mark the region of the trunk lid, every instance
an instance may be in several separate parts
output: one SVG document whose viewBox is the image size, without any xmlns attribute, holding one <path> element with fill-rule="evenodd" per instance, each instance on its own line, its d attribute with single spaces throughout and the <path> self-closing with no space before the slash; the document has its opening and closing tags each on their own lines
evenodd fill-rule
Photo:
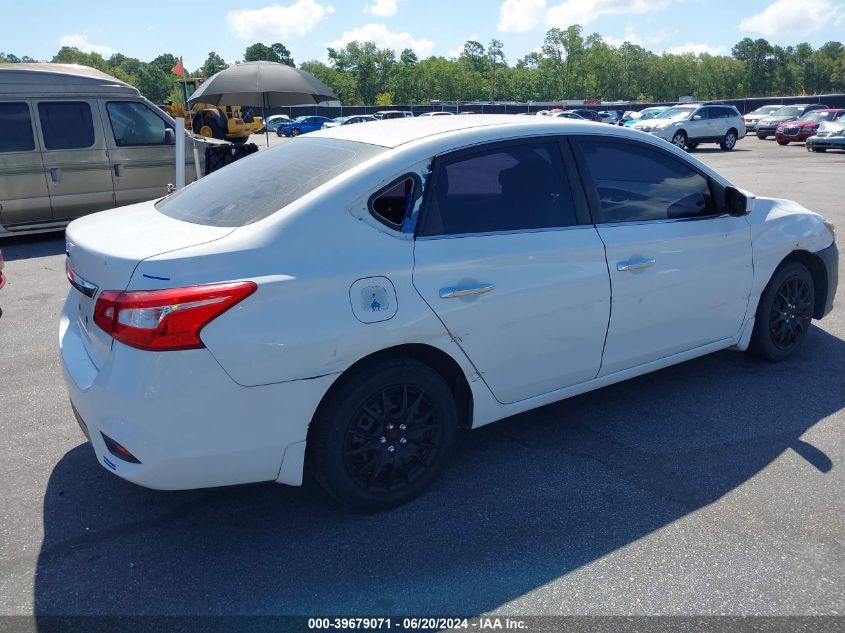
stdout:
<svg viewBox="0 0 845 633">
<path fill-rule="evenodd" d="M 126 290 L 136 266 L 145 259 L 176 250 L 219 239 L 233 232 L 237 228 L 207 226 L 180 221 L 159 213 L 151 201 L 90 215 L 71 222 L 66 231 L 67 273 L 72 286 L 67 300 L 70 314 L 78 321 L 84 345 L 94 365 L 99 369 L 105 362 L 111 350 L 113 338 L 94 323 L 93 314 L 97 297 L 104 290 Z"/>
</svg>

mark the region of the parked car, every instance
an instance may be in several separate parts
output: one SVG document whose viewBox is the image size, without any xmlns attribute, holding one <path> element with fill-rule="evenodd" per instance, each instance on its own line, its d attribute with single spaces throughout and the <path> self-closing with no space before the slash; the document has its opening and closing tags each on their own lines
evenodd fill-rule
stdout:
<svg viewBox="0 0 845 633">
<path fill-rule="evenodd" d="M 266 131 L 271 133 L 275 133 L 280 125 L 286 124 L 291 122 L 290 116 L 286 115 L 272 115 L 266 119 L 265 123 Z"/>
<path fill-rule="evenodd" d="M 6 283 L 6 278 L 3 272 L 4 266 L 4 260 L 2 250 L 0 250 L 0 290 L 4 287 Z"/>
<path fill-rule="evenodd" d="M 760 119 L 773 114 L 778 110 L 783 107 L 783 104 L 768 104 L 760 107 L 752 111 L 743 115 L 743 120 L 746 126 L 748 132 L 756 131 L 756 126 Z"/>
<path fill-rule="evenodd" d="M 834 149 L 845 150 L 845 119 L 841 118 L 836 122 L 825 122 L 821 124 L 817 133 L 806 140 L 806 147 L 809 152 L 825 152 L 829 149 Z"/>
<path fill-rule="evenodd" d="M 610 111 L 602 111 L 598 112 L 599 115 L 604 123 L 615 125 L 620 121 L 624 114 L 622 111 L 608 110 Z"/>
<path fill-rule="evenodd" d="M 378 120 L 372 115 L 352 115 L 350 116 L 338 117 L 331 121 L 324 123 L 321 129 L 336 127 L 342 125 L 348 125 L 365 122 Z"/>
<path fill-rule="evenodd" d="M 774 136 L 778 127 L 784 123 L 796 120 L 808 112 L 816 110 L 828 109 L 828 106 L 821 104 L 798 104 L 783 106 L 774 113 L 759 119 L 756 129 L 756 134 L 758 139 L 765 140 L 770 136 Z"/>
<path fill-rule="evenodd" d="M 391 119 L 400 118 L 414 118 L 414 114 L 410 111 L 389 110 L 387 111 L 379 111 L 374 114 L 375 118 L 380 120 L 383 119 L 387 120 Z"/>
<path fill-rule="evenodd" d="M 669 141 L 680 148 L 695 149 L 700 143 L 718 143 L 723 150 L 730 151 L 735 147 L 737 141 L 745 136 L 746 130 L 741 116 L 735 107 L 726 105 L 692 103 L 675 106 L 669 108 L 652 119 L 645 121 L 637 121 L 630 128 L 649 133 Z"/>
<path fill-rule="evenodd" d="M 300 116 L 289 122 L 279 125 L 276 130 L 277 136 L 294 137 L 321 129 L 324 123 L 333 121 L 328 117 L 317 115 L 307 115 L 305 116 Z"/>
<path fill-rule="evenodd" d="M 550 116 L 553 118 L 559 118 L 576 120 L 587 121 L 587 119 L 573 111 L 563 111 L 556 114 Z"/>
<path fill-rule="evenodd" d="M 60 230 L 71 220 L 88 213 L 161 197 L 166 193 L 168 184 L 175 183 L 175 120 L 139 94 L 136 88 L 102 72 L 84 66 L 47 63 L 0 64 L 0 236 Z M 186 133 L 185 181 L 190 184 L 197 177 L 192 148 L 198 149 L 201 172 L 205 166 L 205 148 L 223 142 Z"/>
<path fill-rule="evenodd" d="M 776 129 L 776 142 L 781 145 L 786 145 L 790 142 L 805 142 L 807 138 L 814 135 L 823 121 L 835 121 L 845 116 L 845 109 L 827 109 L 825 110 L 815 110 L 807 113 L 794 121 L 782 124 Z"/>
<path fill-rule="evenodd" d="M 598 112 L 592 110 L 586 109 L 576 109 L 570 111 L 577 114 L 583 118 L 587 120 L 594 121 L 599 123 L 604 122 L 601 116 Z"/>
<path fill-rule="evenodd" d="M 624 125 L 627 127 L 631 127 L 636 122 L 650 120 L 656 117 L 667 110 L 667 107 L 650 107 L 644 109 L 638 113 L 632 113 L 638 116 L 629 118 L 625 121 Z"/>
<path fill-rule="evenodd" d="M 268 481 L 299 485 L 306 465 L 331 495 L 354 508 L 379 509 L 406 502 L 437 478 L 454 446 L 457 427 L 475 427 L 721 349 L 750 350 L 764 359 L 784 360 L 803 345 L 812 321 L 830 312 L 837 285 L 837 251 L 832 224 L 796 203 L 744 193 L 711 168 L 660 139 L 615 126 L 506 115 L 373 122 L 329 129 L 245 158 L 164 199 L 75 220 L 67 229 L 67 273 L 71 285 L 59 323 L 60 359 L 73 408 L 103 469 L 151 489 L 184 489 Z"/>
<path fill-rule="evenodd" d="M 440 116 L 452 116 L 455 114 L 450 111 L 432 111 L 428 112 L 425 112 L 418 115 L 419 117 Z"/>
</svg>

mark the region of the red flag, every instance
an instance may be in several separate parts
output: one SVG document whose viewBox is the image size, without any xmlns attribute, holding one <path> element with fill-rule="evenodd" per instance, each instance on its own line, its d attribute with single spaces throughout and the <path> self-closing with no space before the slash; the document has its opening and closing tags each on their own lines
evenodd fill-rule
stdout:
<svg viewBox="0 0 845 633">
<path fill-rule="evenodd" d="M 185 71 L 182 58 L 180 55 L 179 60 L 175 66 L 171 70 L 171 72 L 180 76 L 184 76 Z"/>
</svg>

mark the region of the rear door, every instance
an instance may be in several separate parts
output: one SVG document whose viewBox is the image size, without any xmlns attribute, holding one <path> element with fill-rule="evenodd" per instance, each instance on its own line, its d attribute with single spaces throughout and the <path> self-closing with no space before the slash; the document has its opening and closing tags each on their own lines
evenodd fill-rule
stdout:
<svg viewBox="0 0 845 633">
<path fill-rule="evenodd" d="M 413 283 L 500 402 L 514 402 L 556 390 L 594 378 L 598 373 L 609 316 L 609 281 L 603 246 L 595 228 L 578 220 L 586 215 L 586 207 L 568 147 L 562 148 L 555 139 L 536 139 L 488 145 L 437 157 L 417 230 Z"/>
<path fill-rule="evenodd" d="M 31 101 L 21 100 L 0 101 L 0 224 L 5 226 L 24 225 L 52 220 L 51 207 L 46 176 L 31 110 Z"/>
<path fill-rule="evenodd" d="M 702 346 L 731 339 L 739 334 L 747 307 L 752 283 L 751 230 L 746 218 L 719 214 L 718 188 L 689 163 L 661 149 L 641 142 L 584 137 L 577 139 L 580 165 L 597 229 L 605 245 L 612 289 L 612 314 L 600 375 L 607 375 Z"/>
<path fill-rule="evenodd" d="M 96 99 L 74 99 L 70 100 L 36 100 L 37 122 L 43 149 L 42 153 L 54 220 L 72 219 L 86 214 L 115 206 L 110 163 L 103 128 Z"/>
<path fill-rule="evenodd" d="M 173 125 L 144 102 L 135 100 L 102 100 L 99 105 L 102 119 L 105 123 L 106 141 L 109 148 L 110 163 L 115 194 L 116 205 L 121 206 L 158 198 L 165 196 L 168 183 L 175 183 L 175 149 L 173 139 Z M 187 143 L 185 182 L 191 182 L 196 178 L 191 146 Z M 170 135 L 165 131 L 171 129 Z"/>
</svg>

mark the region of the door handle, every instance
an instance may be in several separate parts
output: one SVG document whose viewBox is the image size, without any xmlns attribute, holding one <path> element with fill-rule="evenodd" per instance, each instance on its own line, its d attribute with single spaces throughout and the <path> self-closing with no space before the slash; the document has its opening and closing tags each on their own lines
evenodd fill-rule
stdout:
<svg viewBox="0 0 845 633">
<path fill-rule="evenodd" d="M 61 182 L 61 178 L 62 174 L 61 169 L 56 167 L 52 167 L 54 168 L 50 168 L 50 172 L 52 181 L 57 183 Z"/>
<path fill-rule="evenodd" d="M 495 286 L 491 284 L 487 285 L 459 286 L 443 288 L 439 290 L 439 296 L 443 299 L 455 298 L 486 293 L 494 290 Z"/>
<path fill-rule="evenodd" d="M 121 164 L 115 164 L 114 167 L 114 173 L 116 177 L 122 177 L 123 175 L 123 165 Z"/>
<path fill-rule="evenodd" d="M 622 272 L 627 271 L 634 271 L 644 269 L 653 266 L 656 262 L 654 259 L 638 258 L 625 261 L 618 262 L 616 267 L 618 271 Z"/>
</svg>

